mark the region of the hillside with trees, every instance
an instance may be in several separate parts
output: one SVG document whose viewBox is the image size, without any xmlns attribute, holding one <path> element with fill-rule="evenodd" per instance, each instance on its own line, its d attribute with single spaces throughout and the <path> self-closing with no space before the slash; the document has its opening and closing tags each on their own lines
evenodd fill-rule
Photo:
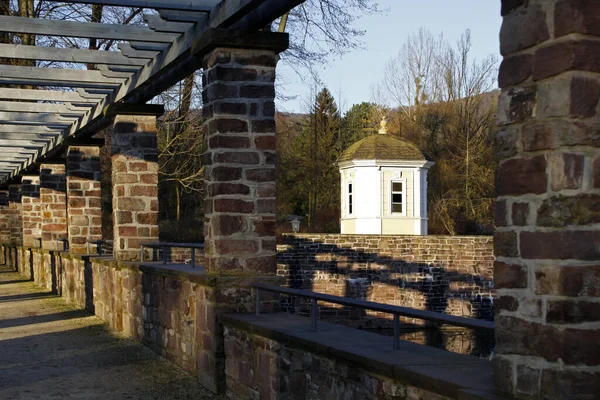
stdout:
<svg viewBox="0 0 600 400">
<path fill-rule="evenodd" d="M 441 35 L 437 37 L 422 29 L 409 37 L 397 55 L 387 63 L 383 82 L 375 89 L 376 103 L 354 104 L 343 116 L 338 110 L 335 100 L 328 89 L 324 88 L 318 93 L 307 115 L 278 117 L 279 160 L 278 173 L 278 210 L 281 229 L 289 232 L 288 216 L 293 215 L 302 216 L 304 229 L 311 232 L 339 232 L 339 174 L 336 160 L 344 149 L 369 134 L 376 134 L 382 117 L 387 116 L 390 133 L 412 141 L 437 164 L 430 169 L 428 189 L 429 227 L 431 234 L 481 234 L 491 232 L 493 228 L 494 180 L 496 163 L 493 152 L 493 142 L 498 92 L 494 91 L 497 61 L 491 56 L 479 62 L 470 60 L 471 39 L 469 31 L 465 32 L 458 43 L 453 46 L 446 42 Z"/>
</svg>

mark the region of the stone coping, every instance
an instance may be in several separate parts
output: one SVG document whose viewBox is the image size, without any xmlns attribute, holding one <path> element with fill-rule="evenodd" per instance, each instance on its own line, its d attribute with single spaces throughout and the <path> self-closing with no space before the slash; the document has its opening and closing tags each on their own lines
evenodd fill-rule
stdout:
<svg viewBox="0 0 600 400">
<path fill-rule="evenodd" d="M 194 268 L 187 264 L 169 263 L 165 264 L 161 261 L 140 263 L 142 262 L 119 261 L 114 259 L 113 256 L 99 256 L 96 254 L 76 254 L 65 251 L 39 248 L 16 246 L 0 243 L 0 246 L 15 248 L 26 249 L 39 253 L 60 253 L 62 258 L 73 259 L 86 260 L 117 269 L 127 269 L 171 277 L 196 283 L 204 286 L 245 287 L 251 286 L 255 284 L 283 285 L 286 278 L 275 275 L 252 274 L 226 275 L 219 276 L 207 274 L 204 266 L 198 265 Z"/>
<path fill-rule="evenodd" d="M 357 365 L 368 372 L 388 377 L 398 382 L 417 387 L 456 399 L 465 400 L 504 400 L 507 399 L 494 393 L 491 362 L 466 355 L 462 355 L 401 340 L 399 350 L 394 351 L 391 337 L 320 321 L 316 332 L 310 331 L 310 319 L 286 313 L 274 314 L 226 314 L 218 316 L 219 322 L 226 326 L 236 328 L 323 356 Z"/>
<path fill-rule="evenodd" d="M 455 241 L 461 239 L 466 239 L 490 240 L 494 239 L 492 235 L 458 235 L 454 236 L 448 235 L 421 235 L 399 234 L 352 234 L 330 233 L 282 233 L 282 236 L 288 238 L 307 239 L 322 238 L 326 239 L 339 238 L 339 239 L 357 237 L 357 238 L 376 239 L 428 239 L 451 240 Z"/>
</svg>

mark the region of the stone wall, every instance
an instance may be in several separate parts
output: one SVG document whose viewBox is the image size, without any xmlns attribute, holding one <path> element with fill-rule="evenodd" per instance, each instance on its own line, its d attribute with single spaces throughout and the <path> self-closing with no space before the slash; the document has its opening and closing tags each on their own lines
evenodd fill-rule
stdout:
<svg viewBox="0 0 600 400">
<path fill-rule="evenodd" d="M 68 235 L 70 251 L 74 253 L 83 254 L 88 254 L 87 243 L 102 239 L 102 215 L 100 169 L 100 148 L 96 146 L 69 146 L 67 154 L 67 195 Z"/>
<path fill-rule="evenodd" d="M 34 247 L 35 245 L 36 238 L 41 238 L 41 229 L 42 217 L 40 199 L 40 180 L 39 176 L 24 176 L 22 179 L 22 196 L 21 200 L 22 204 L 22 218 L 23 240 L 23 246 L 28 247 Z"/>
<path fill-rule="evenodd" d="M 9 195 L 8 190 L 0 190 L 0 243 L 6 244 L 10 243 L 10 228 L 9 205 Z M 1 256 L 4 257 L 4 255 Z"/>
<path fill-rule="evenodd" d="M 114 249 L 114 257 L 119 260 L 140 260 L 140 242 L 158 241 L 159 234 L 158 223 L 158 156 L 156 130 L 156 115 L 117 115 L 115 118 L 112 141 L 112 193 Z"/>
<path fill-rule="evenodd" d="M 496 323 L 496 379 L 498 388 L 509 394 L 531 399 L 597 399 L 600 391 L 600 264 L 600 147 L 599 133 L 600 63 L 598 57 L 600 46 L 600 2 L 580 0 L 502 1 L 503 24 L 500 35 L 500 49 L 504 58 L 499 73 L 499 85 L 502 89 L 499 101 L 496 151 L 499 159 L 496 183 L 497 202 L 495 246 L 496 250 L 495 281 L 498 292 Z"/>
<path fill-rule="evenodd" d="M 21 191 L 21 184 L 9 185 L 9 193 L 8 191 L 9 199 L 8 211 L 9 217 L 9 232 L 11 245 L 16 246 L 21 246 L 23 237 L 22 216 Z"/>
<path fill-rule="evenodd" d="M 67 239 L 67 213 L 66 190 L 66 166 L 62 163 L 57 164 L 40 164 L 40 204 L 42 215 L 41 232 L 42 230 L 42 246 L 46 249 L 57 249 L 57 239 Z"/>
<path fill-rule="evenodd" d="M 308 342 L 306 347 L 287 346 L 284 342 L 267 338 L 235 327 L 227 326 L 225 332 L 225 347 L 228 397 L 235 400 L 260 399 L 298 400 L 305 399 L 370 399 L 375 398 L 383 400 L 446 400 L 450 398 L 410 385 L 410 379 L 403 379 L 402 382 L 384 376 L 378 371 L 370 370 L 369 365 L 363 365 L 341 361 L 335 356 L 326 356 L 319 354 L 318 347 L 310 348 Z"/>
<path fill-rule="evenodd" d="M 285 277 L 287 287 L 310 290 L 330 294 L 469 317 L 492 320 L 493 316 L 493 300 L 495 293 L 493 286 L 493 242 L 492 237 L 414 236 L 326 235 L 303 234 L 285 236 L 285 244 L 278 248 L 278 275 Z M 366 319 L 363 313 L 357 310 L 321 305 L 321 316 L 326 319 L 349 321 L 356 325 L 374 326 L 373 319 Z M 287 311 L 309 313 L 309 304 L 283 298 L 282 305 Z M 389 316 L 368 312 L 367 316 L 389 318 Z"/>
</svg>

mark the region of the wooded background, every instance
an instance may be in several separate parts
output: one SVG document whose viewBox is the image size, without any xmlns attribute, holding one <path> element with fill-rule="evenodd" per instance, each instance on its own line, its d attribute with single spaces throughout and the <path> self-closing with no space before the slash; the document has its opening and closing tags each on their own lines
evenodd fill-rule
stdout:
<svg viewBox="0 0 600 400">
<path fill-rule="evenodd" d="M 303 114 L 277 113 L 278 159 L 278 220 L 280 232 L 291 230 L 290 217 L 302 216 L 302 231 L 339 232 L 339 174 L 336 162 L 340 154 L 353 143 L 370 134 L 376 134 L 383 116 L 387 116 L 389 133 L 412 141 L 436 163 L 429 173 L 429 230 L 435 234 L 478 234 L 492 232 L 495 160 L 492 150 L 497 102 L 495 87 L 497 60 L 491 56 L 475 63 L 469 58 L 471 35 L 467 30 L 457 44 L 448 43 L 443 37 L 422 29 L 410 36 L 386 64 L 384 80 L 373 89 L 372 102 L 354 104 L 346 110 L 339 110 L 343 91 L 336 97 L 319 81 L 317 67 L 362 46 L 361 37 L 365 32 L 355 28 L 355 21 L 364 14 L 384 13 L 373 0 L 310 0 L 290 12 L 286 25 L 282 19 L 265 28 L 275 30 L 286 28 L 292 40 L 289 49 L 281 55 L 281 63 L 288 63 L 311 86 L 313 94 Z M 159 183 L 161 240 L 202 241 L 203 195 L 202 162 L 203 145 L 201 86 L 201 70 L 152 100 L 166 105 L 168 113 L 159 120 Z M 0 15 L 137 25 L 144 23 L 144 14 L 154 11 L 135 8 L 60 3 L 55 1 L 0 0 Z M 51 47 L 81 48 L 115 51 L 118 44 L 112 40 L 70 38 L 1 33 L 0 43 L 19 43 Z M 103 151 L 103 197 L 105 237 L 111 238 L 110 129 L 97 134 L 106 138 L 107 144 Z M 58 63 L 30 60 L 0 59 L 0 63 L 52 67 Z M 72 69 L 97 69 L 93 64 L 60 63 Z M 285 98 L 285 80 L 278 79 L 278 97 Z"/>
</svg>

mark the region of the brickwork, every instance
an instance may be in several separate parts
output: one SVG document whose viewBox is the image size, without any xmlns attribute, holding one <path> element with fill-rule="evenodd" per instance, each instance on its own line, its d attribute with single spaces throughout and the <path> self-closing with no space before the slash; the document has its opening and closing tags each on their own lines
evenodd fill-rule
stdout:
<svg viewBox="0 0 600 400">
<path fill-rule="evenodd" d="M 23 240 L 23 246 L 28 247 L 32 247 L 36 246 L 36 238 L 41 238 L 41 230 L 42 218 L 40 198 L 40 176 L 24 176 L 22 179 L 22 218 Z"/>
<path fill-rule="evenodd" d="M 9 203 L 8 198 L 8 190 L 2 190 L 0 193 L 0 243 L 10 243 L 10 220 L 8 208 Z"/>
<path fill-rule="evenodd" d="M 119 260 L 140 260 L 140 242 L 149 241 L 158 241 L 159 232 L 158 225 L 158 160 L 156 136 L 156 116 L 140 115 L 119 115 L 115 116 L 112 144 L 113 226 L 114 238 L 114 257 Z"/>
<path fill-rule="evenodd" d="M 264 273 L 276 273 L 275 216 L 275 155 L 274 87 L 276 55 L 273 51 L 241 50 L 217 48 L 204 58 L 203 92 L 206 135 L 205 172 L 205 224 L 206 262 L 207 270 L 213 274 L 227 274 L 243 272 Z"/>
<path fill-rule="evenodd" d="M 102 240 L 102 212 L 100 170 L 100 146 L 69 146 L 67 154 L 67 194 L 68 236 L 71 253 L 84 254 L 88 252 L 87 245 L 88 241 Z M 90 247 L 91 252 L 95 252 L 95 246 Z"/>
<path fill-rule="evenodd" d="M 342 296 L 457 315 L 491 320 L 493 316 L 493 299 L 495 294 L 493 286 L 493 241 L 491 237 L 423 236 L 390 236 L 315 234 L 302 234 L 285 236 L 286 245 L 278 246 L 278 274 L 286 279 L 286 286 Z M 321 316 L 326 319 L 363 327 L 375 327 L 388 324 L 384 315 L 377 313 L 322 305 Z M 310 303 L 284 298 L 282 304 L 284 310 L 304 314 L 309 314 Z M 420 325 L 423 321 L 406 320 Z"/>
<path fill-rule="evenodd" d="M 598 131 L 600 84 L 598 54 L 600 32 L 599 28 L 600 2 L 577 0 L 503 1 L 502 12 L 501 51 L 504 57 L 498 79 L 502 90 L 499 102 L 498 121 L 501 129 L 496 146 L 499 162 L 496 185 L 497 199 L 495 247 L 496 256 L 495 279 L 497 291 L 495 378 L 497 387 L 504 392 L 524 398 L 565 399 L 596 399 L 600 388 L 600 293 L 598 289 L 600 282 L 600 234 L 598 230 L 600 219 L 600 157 Z"/>
<path fill-rule="evenodd" d="M 21 184 L 14 184 L 9 186 L 9 204 L 8 208 L 10 229 L 10 243 L 14 246 L 21 246 L 23 240 L 22 217 L 21 190 Z"/>
<path fill-rule="evenodd" d="M 67 239 L 67 216 L 66 193 L 66 169 L 65 164 L 40 164 L 40 200 L 42 216 L 42 223 L 41 227 L 42 235 L 42 246 L 46 249 L 56 249 L 57 245 L 56 239 Z"/>
</svg>

